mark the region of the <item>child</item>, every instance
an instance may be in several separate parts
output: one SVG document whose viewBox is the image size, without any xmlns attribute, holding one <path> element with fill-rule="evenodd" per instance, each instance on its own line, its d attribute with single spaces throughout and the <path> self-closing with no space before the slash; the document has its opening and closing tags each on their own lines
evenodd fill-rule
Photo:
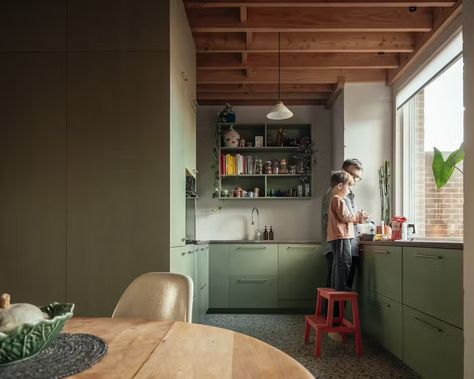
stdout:
<svg viewBox="0 0 474 379">
<path fill-rule="evenodd" d="M 331 287 L 340 291 L 351 291 L 351 288 L 347 287 L 347 280 L 349 276 L 351 265 L 351 239 L 354 238 L 354 232 L 353 223 L 362 223 L 367 214 L 363 211 L 360 211 L 354 214 L 348 208 L 344 199 L 349 192 L 353 184 L 353 178 L 348 172 L 341 170 L 333 173 L 331 177 L 332 197 L 329 206 L 328 220 L 327 241 L 331 243 L 332 251 L 334 255 L 332 268 L 331 281 Z"/>
</svg>

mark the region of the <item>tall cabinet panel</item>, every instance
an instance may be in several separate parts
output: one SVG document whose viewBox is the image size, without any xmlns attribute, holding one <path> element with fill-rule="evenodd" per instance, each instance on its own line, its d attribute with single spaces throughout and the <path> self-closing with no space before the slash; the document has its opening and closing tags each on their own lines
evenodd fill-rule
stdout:
<svg viewBox="0 0 474 379">
<path fill-rule="evenodd" d="M 169 266 L 169 243 L 158 234 L 169 230 L 169 202 L 160 197 L 160 188 L 166 191 L 169 186 L 162 162 L 158 153 L 169 151 L 169 128 L 161 126 L 163 117 L 169 113 L 169 84 L 168 55 L 164 53 L 69 53 L 68 188 L 68 300 L 76 303 L 78 312 L 82 315 L 110 315 L 121 293 L 134 278 L 143 272 L 164 270 Z"/>
<path fill-rule="evenodd" d="M 66 63 L 65 53 L 0 53 L 0 240 L 0 255 L 2 259 L 0 279 L 0 289 L 11 294 L 13 302 L 28 302 L 39 304 L 65 300 L 65 262 L 66 240 L 65 232 L 66 206 Z"/>
</svg>

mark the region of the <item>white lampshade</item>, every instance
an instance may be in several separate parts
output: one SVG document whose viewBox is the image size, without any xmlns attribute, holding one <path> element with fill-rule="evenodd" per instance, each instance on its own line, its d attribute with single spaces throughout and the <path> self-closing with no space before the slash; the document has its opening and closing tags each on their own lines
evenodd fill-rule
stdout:
<svg viewBox="0 0 474 379">
<path fill-rule="evenodd" d="M 273 120 L 282 120 L 290 118 L 294 115 L 293 114 L 281 101 L 278 101 L 271 109 L 269 113 L 267 114 L 267 118 Z"/>
</svg>

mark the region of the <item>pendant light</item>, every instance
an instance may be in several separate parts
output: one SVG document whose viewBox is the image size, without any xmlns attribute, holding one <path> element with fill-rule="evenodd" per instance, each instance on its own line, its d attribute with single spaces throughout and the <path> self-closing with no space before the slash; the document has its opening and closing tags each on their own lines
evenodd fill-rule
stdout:
<svg viewBox="0 0 474 379">
<path fill-rule="evenodd" d="M 281 49 L 280 42 L 281 44 L 280 31 L 278 34 L 278 100 L 276 104 L 271 108 L 269 113 L 267 114 L 267 118 L 273 120 L 282 120 L 290 118 L 293 116 L 293 113 L 285 106 L 281 100 Z"/>
</svg>

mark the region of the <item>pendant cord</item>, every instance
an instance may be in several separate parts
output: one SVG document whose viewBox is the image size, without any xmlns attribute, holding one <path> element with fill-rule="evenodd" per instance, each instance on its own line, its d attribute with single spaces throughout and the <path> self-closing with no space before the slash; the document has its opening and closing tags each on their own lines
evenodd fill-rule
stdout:
<svg viewBox="0 0 474 379">
<path fill-rule="evenodd" d="M 281 44 L 280 31 L 278 34 L 278 93 L 279 101 L 281 101 Z"/>
</svg>

